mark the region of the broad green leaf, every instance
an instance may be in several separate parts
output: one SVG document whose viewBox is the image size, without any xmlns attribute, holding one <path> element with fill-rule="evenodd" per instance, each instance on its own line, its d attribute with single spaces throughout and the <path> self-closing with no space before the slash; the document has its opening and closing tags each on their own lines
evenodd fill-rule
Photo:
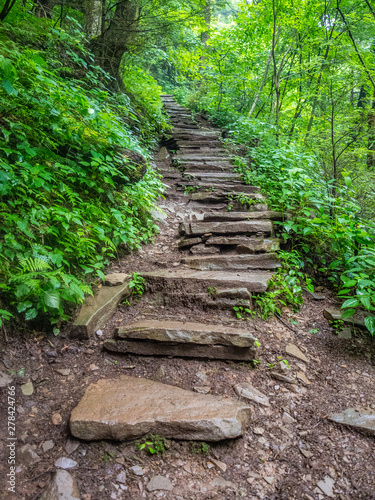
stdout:
<svg viewBox="0 0 375 500">
<path fill-rule="evenodd" d="M 369 316 L 364 319 L 365 324 L 366 328 L 368 329 L 372 336 L 374 336 L 375 334 L 375 317 L 371 316 Z"/>
<path fill-rule="evenodd" d="M 44 302 L 46 306 L 52 309 L 59 309 L 60 305 L 60 293 L 56 291 L 51 291 L 49 290 L 44 293 Z"/>
<path fill-rule="evenodd" d="M 359 304 L 359 300 L 354 298 L 352 298 L 347 300 L 342 304 L 341 309 L 349 307 L 357 307 Z"/>
</svg>

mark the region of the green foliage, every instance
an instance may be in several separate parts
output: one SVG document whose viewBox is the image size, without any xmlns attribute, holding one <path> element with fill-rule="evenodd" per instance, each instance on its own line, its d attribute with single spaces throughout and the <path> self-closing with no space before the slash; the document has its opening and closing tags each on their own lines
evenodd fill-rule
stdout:
<svg viewBox="0 0 375 500">
<path fill-rule="evenodd" d="M 254 315 L 254 312 L 250 309 L 246 307 L 238 306 L 234 306 L 233 309 L 235 315 L 237 319 L 242 320 L 246 320 L 250 317 Z"/>
<path fill-rule="evenodd" d="M 210 445 L 204 442 L 196 442 L 192 441 L 189 445 L 191 453 L 196 454 L 209 455 L 211 449 Z"/>
<path fill-rule="evenodd" d="M 276 366 L 280 365 L 282 362 L 289 370 L 289 363 L 287 360 L 282 358 L 282 356 L 278 356 L 277 361 L 278 362 L 272 363 L 267 363 L 267 368 L 271 370 L 272 369 Z"/>
<path fill-rule="evenodd" d="M 146 436 L 141 442 L 135 442 L 136 449 L 140 450 L 145 450 L 151 455 L 159 455 L 164 456 L 166 449 L 168 449 L 170 445 L 169 441 L 164 437 L 157 435 L 151 435 Z"/>
<path fill-rule="evenodd" d="M 132 91 L 142 96 L 132 99 L 125 94 L 114 95 L 105 86 L 102 69 L 95 65 L 92 56 L 85 48 L 83 34 L 72 21 L 72 33 L 53 27 L 52 21 L 32 19 L 28 32 L 19 29 L 25 22 L 19 13 L 15 26 L 1 25 L 0 72 L 0 286 L 1 300 L 6 309 L 0 315 L 1 321 L 9 319 L 18 312 L 27 321 L 37 318 L 39 322 L 47 319 L 54 325 L 67 318 L 72 308 L 81 303 L 99 279 L 104 279 L 104 267 L 121 253 L 138 248 L 158 230 L 150 215 L 153 204 L 163 187 L 158 176 L 149 165 L 145 176 L 135 185 L 132 180 L 135 167 L 125 153 L 131 150 L 148 158 L 147 145 L 151 144 L 160 128 L 161 106 L 158 87 L 144 72 L 135 74 L 139 86 Z M 141 108 L 139 101 L 147 90 L 150 98 L 144 104 L 150 111 L 146 121 L 141 122 L 136 118 Z"/>
<path fill-rule="evenodd" d="M 138 296 L 138 297 L 142 296 L 145 290 L 146 284 L 146 282 L 144 278 L 137 273 L 133 273 L 131 281 L 129 283 L 129 287 L 131 290 L 133 295 Z"/>
<path fill-rule="evenodd" d="M 304 264 L 297 251 L 291 252 L 280 251 L 280 256 L 283 261 L 283 265 L 273 277 L 269 286 L 269 290 L 261 295 L 255 296 L 255 301 L 260 309 L 260 315 L 263 319 L 267 319 L 275 314 L 281 314 L 281 307 L 291 306 L 296 312 L 303 303 L 302 292 L 302 283 L 305 283 L 310 292 L 314 290 L 311 284 L 311 279 L 307 278 L 301 270 Z"/>
</svg>

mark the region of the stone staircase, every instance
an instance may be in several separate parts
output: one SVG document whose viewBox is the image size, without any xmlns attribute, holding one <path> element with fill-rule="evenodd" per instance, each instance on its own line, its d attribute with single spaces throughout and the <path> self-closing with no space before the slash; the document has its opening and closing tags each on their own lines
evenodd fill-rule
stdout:
<svg viewBox="0 0 375 500">
<path fill-rule="evenodd" d="M 178 244 L 180 251 L 180 262 L 162 269 L 139 272 L 146 281 L 149 294 L 157 296 L 160 304 L 178 307 L 191 302 L 199 303 L 203 308 L 231 309 L 235 306 L 252 308 L 251 294 L 265 292 L 274 272 L 280 265 L 275 252 L 279 247 L 279 240 L 274 237 L 273 220 L 282 220 L 283 214 L 269 210 L 258 187 L 245 185 L 234 169 L 231 157 L 222 144 L 219 130 L 207 130 L 199 126 L 191 117 L 189 110 L 177 104 L 171 96 L 162 96 L 166 110 L 169 114 L 173 125 L 172 135 L 164 140 L 172 155 L 172 164 L 175 168 L 160 168 L 164 178 L 174 180 L 177 194 L 183 190 L 187 191 L 189 199 L 184 220 L 179 225 L 180 240 Z M 104 345 L 108 351 L 125 353 L 249 361 L 254 358 L 254 336 L 246 337 L 246 346 L 233 344 L 231 335 L 236 335 L 235 331 L 218 337 L 202 333 L 202 324 L 189 322 L 189 331 L 196 333 L 188 335 L 182 323 L 175 322 L 173 329 L 168 321 L 157 320 L 149 323 L 146 328 L 143 321 L 130 325 L 123 325 L 115 331 L 115 339 L 106 341 Z M 237 202 L 235 197 L 242 193 L 250 200 L 250 208 Z M 211 324 L 211 328 L 221 331 L 222 326 Z M 243 333 L 239 329 L 237 334 L 243 338 Z"/>
<path fill-rule="evenodd" d="M 240 361 L 250 363 L 256 358 L 257 341 L 254 324 L 250 320 L 238 327 L 233 317 L 233 307 L 253 309 L 252 294 L 265 292 L 275 271 L 280 265 L 276 252 L 279 248 L 279 241 L 274 234 L 273 221 L 282 220 L 283 214 L 268 210 L 266 201 L 256 186 L 245 185 L 235 169 L 230 155 L 222 145 L 219 131 L 202 127 L 191 118 L 190 111 L 176 103 L 171 96 L 163 95 L 164 104 L 173 124 L 172 135 L 164 139 L 164 157 L 173 160 L 157 162 L 157 166 L 168 186 L 167 197 L 174 207 L 181 207 L 182 212 L 174 215 L 166 231 L 180 239 L 176 245 L 170 237 L 169 246 L 175 247 L 172 261 L 156 261 L 157 266 L 135 266 L 107 275 L 105 284 L 94 299 L 82 311 L 73 328 L 73 335 L 87 337 L 105 325 L 123 298 L 129 295 L 129 272 L 137 272 L 147 282 L 147 292 L 139 303 L 140 307 L 133 320 L 126 316 L 116 320 L 113 338 L 106 338 L 102 345 L 108 353 L 122 355 L 178 357 L 223 361 Z M 216 440 L 239 436 L 244 432 L 246 408 L 237 402 L 229 402 L 230 412 L 220 411 L 222 403 L 213 396 L 175 391 L 179 401 L 171 404 L 181 405 L 180 410 L 167 412 L 163 394 L 171 394 L 171 387 L 131 376 L 115 381 L 103 381 L 88 388 L 84 397 L 71 416 L 71 433 L 80 439 L 124 439 L 137 437 L 151 430 L 172 437 L 177 433 L 181 439 L 198 439 Z M 138 397 L 148 402 L 156 390 L 155 403 L 158 407 L 143 419 L 143 410 L 134 423 L 134 405 Z M 217 428 L 217 421 L 234 421 L 229 433 L 224 432 L 225 422 Z M 238 195 L 245 196 L 249 205 L 241 204 Z M 195 407 L 204 416 L 203 423 L 197 417 Z M 191 432 L 192 427 L 197 426 L 197 431 Z M 168 246 L 162 249 L 168 253 Z M 117 397 L 121 392 L 123 399 Z"/>
</svg>

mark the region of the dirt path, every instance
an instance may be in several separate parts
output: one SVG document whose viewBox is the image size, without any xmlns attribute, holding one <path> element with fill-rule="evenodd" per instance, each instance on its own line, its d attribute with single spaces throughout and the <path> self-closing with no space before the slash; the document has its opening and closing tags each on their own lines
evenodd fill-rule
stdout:
<svg viewBox="0 0 375 500">
<path fill-rule="evenodd" d="M 282 316 L 291 329 L 274 319 L 264 323 L 258 317 L 246 322 L 234 318 L 231 299 L 217 302 L 198 279 L 181 288 L 176 281 L 160 289 L 158 279 L 151 280 L 150 292 L 128 306 L 123 303 L 101 333 L 86 341 L 69 339 L 69 329 L 57 338 L 47 339 L 42 336 L 16 337 L 3 344 L 0 370 L 16 372 L 17 427 L 18 449 L 22 448 L 17 467 L 17 494 L 4 492 L 1 498 L 37 499 L 45 489 L 57 460 L 64 457 L 76 462 L 71 472 L 77 478 L 81 500 L 164 498 L 173 500 L 246 498 L 251 499 L 374 499 L 374 439 L 331 423 L 325 418 L 329 413 L 351 407 L 374 408 L 374 342 L 361 334 L 348 340 L 338 338 L 323 316 L 323 309 L 336 303 L 328 290 L 321 290 L 326 299 L 318 301 L 307 295 L 301 311 L 297 314 L 285 309 Z M 101 379 L 117 378 L 123 374 L 151 379 L 193 391 L 238 398 L 234 390 L 234 385 L 249 383 L 268 397 L 269 406 L 249 402 L 252 409 L 250 423 L 244 437 L 211 444 L 208 454 L 195 453 L 188 441 L 171 440 L 164 456 L 148 454 L 135 448 L 134 442 L 83 442 L 71 438 L 68 425 L 71 411 L 77 404 L 88 385 Z M 114 264 L 109 272 L 157 272 L 187 270 L 192 256 L 227 256 L 234 264 L 236 255 L 261 255 L 265 253 L 239 254 L 238 246 L 259 245 L 254 239 L 274 239 L 272 232 L 264 236 L 252 230 L 251 241 L 230 245 L 206 244 L 209 239 L 226 235 L 205 234 L 202 242 L 195 241 L 196 254 L 190 244 L 182 250 L 178 249 L 179 226 L 188 217 L 193 227 L 208 212 L 225 213 L 228 201 L 225 189 L 209 190 L 215 183 L 214 176 L 194 180 L 206 185 L 196 193 L 207 197 L 185 195 L 181 186 L 190 184 L 173 166 L 162 150 L 156 162 L 168 186 L 166 199 L 160 202 L 160 233 L 152 244 Z M 169 319 L 246 328 L 255 333 L 260 343 L 258 355 L 261 362 L 255 370 L 248 362 L 116 354 L 103 349 L 104 342 L 112 337 L 116 326 L 135 321 Z M 223 160 L 209 160 L 194 173 L 209 172 L 212 164 L 222 161 L 222 173 L 231 170 L 219 140 L 212 135 L 209 141 L 192 137 L 180 131 L 180 166 L 186 161 L 185 169 L 194 167 L 186 156 L 190 147 L 209 157 L 215 148 Z M 151 478 L 158 475 L 168 478 L 174 489 L 149 492 L 147 486 Z M 192 126 L 187 111 L 169 106 L 178 126 Z M 8 472 L 6 442 L 2 440 L 1 480 Z M 1 390 L 1 435 L 5 435 L 5 389 Z M 288 344 L 296 346 L 306 355 L 306 362 L 287 353 Z M 254 269 L 236 270 L 236 274 L 254 274 L 274 271 L 260 271 L 258 260 Z M 33 393 L 25 396 L 20 387 L 32 381 Z M 231 193 L 237 181 L 229 178 L 224 181 Z M 289 363 L 289 369 L 279 360 L 286 359 Z M 267 265 L 275 266 L 273 255 Z M 224 192 L 214 200 L 206 198 Z M 220 252 L 204 253 L 218 247 Z M 239 205 L 230 212 L 243 210 Z M 208 146 L 211 140 L 216 142 L 215 147 Z M 264 204 L 255 209 L 264 212 Z M 249 237 L 247 229 L 241 237 Z"/>
</svg>

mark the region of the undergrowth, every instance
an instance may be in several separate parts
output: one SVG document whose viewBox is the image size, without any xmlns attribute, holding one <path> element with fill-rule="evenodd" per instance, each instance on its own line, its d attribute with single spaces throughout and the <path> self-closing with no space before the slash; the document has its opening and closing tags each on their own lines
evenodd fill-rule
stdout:
<svg viewBox="0 0 375 500">
<path fill-rule="evenodd" d="M 73 19 L 69 32 L 53 27 L 52 21 L 27 16 L 20 7 L 13 24 L 3 23 L 0 28 L 0 196 L 0 323 L 18 314 L 28 321 L 36 319 L 32 325 L 52 324 L 56 334 L 61 321 L 68 319 L 69 312 L 89 294 L 100 278 L 104 279 L 105 266 L 122 252 L 137 248 L 158 230 L 149 212 L 164 186 L 148 162 L 148 148 L 155 140 L 155 135 L 165 124 L 157 84 L 138 70 L 124 80 L 131 85 L 137 80 L 137 86 L 128 94 L 113 94 L 107 89 L 108 76 L 96 65 L 92 55 L 88 51 L 82 34 Z M 143 177 L 133 156 L 146 158 L 147 171 Z M 151 96 L 145 105 L 148 109 L 147 120 L 143 119 L 141 102 L 146 92 Z"/>
</svg>

